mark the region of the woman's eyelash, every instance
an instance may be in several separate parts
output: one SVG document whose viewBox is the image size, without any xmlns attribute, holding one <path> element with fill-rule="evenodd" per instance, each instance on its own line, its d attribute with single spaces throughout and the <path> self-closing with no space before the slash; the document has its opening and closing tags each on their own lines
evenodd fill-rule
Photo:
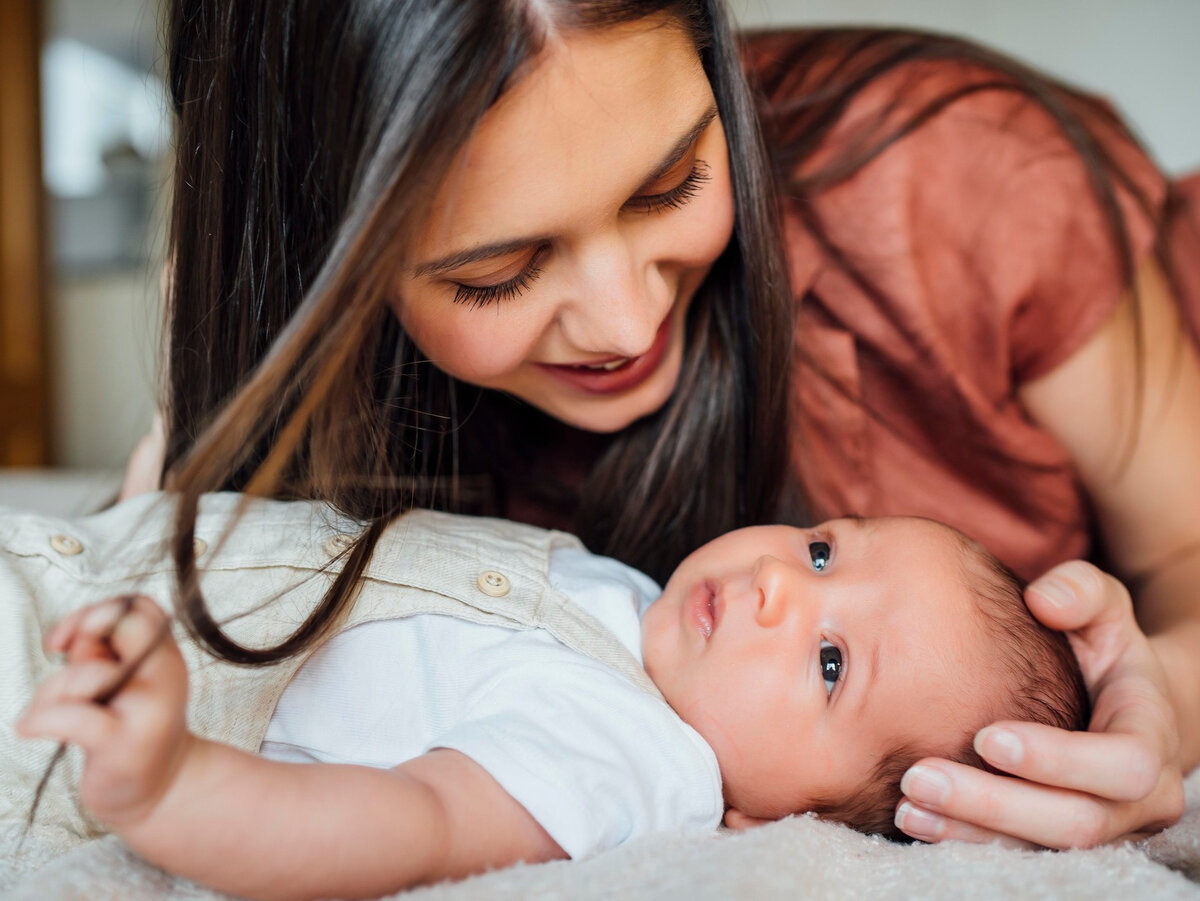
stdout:
<svg viewBox="0 0 1200 901">
<path fill-rule="evenodd" d="M 702 186 L 712 178 L 707 162 L 697 159 L 688 176 L 677 186 L 669 191 L 658 194 L 631 198 L 625 205 L 640 212 L 654 213 L 672 209 L 678 209 L 685 205 L 698 194 Z"/>
<path fill-rule="evenodd" d="M 474 310 L 495 302 L 506 301 L 518 296 L 528 289 L 533 282 L 540 276 L 543 270 L 540 264 L 544 254 L 539 250 L 526 267 L 514 277 L 504 282 L 495 285 L 481 286 L 457 285 L 454 302 L 468 305 Z"/>
<path fill-rule="evenodd" d="M 513 299 L 526 291 L 542 272 L 540 262 L 542 255 L 539 251 L 525 269 L 512 279 L 496 285 L 482 286 L 457 285 L 453 302 L 468 305 L 475 310 L 493 303 Z M 681 208 L 696 196 L 704 184 L 712 178 L 707 162 L 697 159 L 687 177 L 672 190 L 658 194 L 633 198 L 625 205 L 640 212 L 653 213 Z"/>
</svg>

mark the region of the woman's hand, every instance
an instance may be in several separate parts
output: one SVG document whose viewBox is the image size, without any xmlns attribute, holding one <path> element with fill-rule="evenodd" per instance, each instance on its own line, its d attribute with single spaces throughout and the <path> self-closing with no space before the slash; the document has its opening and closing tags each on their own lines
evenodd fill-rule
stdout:
<svg viewBox="0 0 1200 901">
<path fill-rule="evenodd" d="M 1088 733 L 1074 733 L 1038 724 L 1008 721 L 993 724 L 976 734 L 975 749 L 989 764 L 1018 778 L 1004 777 L 942 759 L 924 759 L 908 771 L 901 784 L 906 797 L 897 810 L 896 826 L 923 842 L 950 839 L 1065 848 L 1087 847 L 1138 837 L 1164 828 L 1180 818 L 1184 805 L 1178 731 L 1162 666 L 1135 620 L 1129 593 L 1119 581 L 1078 560 L 1060 565 L 1030 585 L 1025 597 L 1032 613 L 1047 626 L 1067 632 L 1094 704 Z"/>
<path fill-rule="evenodd" d="M 137 495 L 158 490 L 161 486 L 163 465 L 165 458 L 166 446 L 165 429 L 161 414 L 156 413 L 150 429 L 139 441 L 132 452 L 127 464 L 118 500 L 122 501 Z"/>
<path fill-rule="evenodd" d="M 152 601 L 144 597 L 127 596 L 93 604 L 76 611 L 53 627 L 44 640 L 46 652 L 65 654 L 66 667 L 40 684 L 27 711 L 17 723 L 17 733 L 27 738 L 43 738 L 79 745 L 87 755 L 79 795 L 92 814 L 114 829 L 133 825 L 147 817 L 170 786 L 193 741 L 186 724 L 187 674 L 183 658 L 171 635 L 167 615 Z"/>
</svg>

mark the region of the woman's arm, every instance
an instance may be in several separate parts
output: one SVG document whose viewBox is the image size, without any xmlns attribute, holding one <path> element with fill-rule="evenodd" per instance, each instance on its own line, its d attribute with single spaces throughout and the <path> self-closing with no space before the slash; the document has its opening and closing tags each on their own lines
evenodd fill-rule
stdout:
<svg viewBox="0 0 1200 901">
<path fill-rule="evenodd" d="M 86 607 L 57 625 L 45 639 L 48 652 L 66 654 L 68 666 L 40 686 L 18 729 L 25 736 L 78 743 L 87 755 L 79 792 L 89 810 L 143 856 L 169 870 L 228 893 L 254 898 L 373 897 L 417 883 L 464 876 L 492 867 L 564 857 L 564 853 L 524 808 L 471 759 L 453 750 L 436 750 L 388 771 L 363 766 L 278 763 L 191 735 L 186 724 L 187 673 L 163 612 L 147 598 L 124 598 Z M 122 683 L 122 673 L 133 662 L 133 677 Z"/>
<path fill-rule="evenodd" d="M 1138 306 L 1128 296 L 1097 334 L 1059 368 L 1021 388 L 1021 398 L 1033 418 L 1068 448 L 1095 508 L 1109 556 L 1119 576 L 1135 589 L 1136 624 L 1122 586 L 1083 563 L 1065 564 L 1029 587 L 1030 608 L 1050 625 L 1067 629 L 1093 695 L 1093 719 L 1089 734 L 1074 734 L 1023 724 L 1003 724 L 1020 748 L 1017 758 L 1003 759 L 995 730 L 981 732 L 976 747 L 992 765 L 1030 781 L 1006 779 L 940 761 L 927 761 L 949 777 L 948 792 L 907 779 L 906 794 L 926 814 L 901 827 L 927 839 L 987 839 L 998 833 L 1060 847 L 1097 844 L 1171 823 L 1182 811 L 1181 775 L 1200 761 L 1200 360 L 1182 325 L 1177 304 L 1158 265 L 1152 261 L 1143 266 L 1137 278 Z"/>
<path fill-rule="evenodd" d="M 164 426 L 161 413 L 156 413 L 150 429 L 139 441 L 132 452 L 127 463 L 118 501 L 122 501 L 137 495 L 158 490 L 161 486 L 163 466 L 166 446 Z"/>
<path fill-rule="evenodd" d="M 1168 283 L 1154 260 L 1143 266 L 1137 281 L 1138 307 L 1128 298 L 1095 337 L 1061 367 L 1023 388 L 1022 399 L 1036 421 L 1062 441 L 1072 455 L 1095 510 L 1114 571 L 1133 591 L 1137 619 L 1164 664 L 1179 725 L 1184 769 L 1191 769 L 1200 759 L 1200 358 L 1186 331 Z"/>
</svg>

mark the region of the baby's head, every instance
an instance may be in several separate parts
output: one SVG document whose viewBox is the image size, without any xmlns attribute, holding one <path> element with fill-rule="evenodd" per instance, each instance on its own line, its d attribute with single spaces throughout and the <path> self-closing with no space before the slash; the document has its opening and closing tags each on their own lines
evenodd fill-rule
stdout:
<svg viewBox="0 0 1200 901">
<path fill-rule="evenodd" d="M 1020 582 L 982 547 L 951 528 L 926 519 L 898 518 L 836 520 L 808 530 L 775 525 L 742 529 L 712 541 L 685 559 L 643 619 L 644 665 L 668 702 L 714 749 L 723 776 L 728 824 L 735 827 L 809 810 L 869 832 L 896 834 L 892 824 L 902 773 L 923 756 L 940 756 L 982 766 L 971 745 L 976 730 L 1000 719 L 1030 720 L 1069 729 L 1086 728 L 1088 701 L 1083 679 L 1064 636 L 1040 626 L 1025 607 Z"/>
</svg>

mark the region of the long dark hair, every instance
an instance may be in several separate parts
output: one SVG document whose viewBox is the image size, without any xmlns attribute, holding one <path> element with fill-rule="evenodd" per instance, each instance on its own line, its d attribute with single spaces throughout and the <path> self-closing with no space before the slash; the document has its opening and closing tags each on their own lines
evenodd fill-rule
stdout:
<svg viewBox="0 0 1200 901">
<path fill-rule="evenodd" d="M 773 183 L 733 34 L 719 0 L 400 0 L 325 4 L 310 0 L 175 0 L 169 15 L 169 78 L 179 128 L 170 245 L 166 476 L 180 500 L 172 550 L 179 573 L 179 613 L 198 641 L 220 656 L 240 663 L 266 663 L 299 652 L 323 635 L 344 608 L 386 523 L 413 506 L 505 514 L 505 490 L 521 445 L 536 441 L 551 425 L 537 414 L 507 415 L 505 399 L 455 382 L 423 358 L 386 304 L 394 282 L 396 254 L 420 224 L 449 162 L 480 119 L 555 30 L 604 27 L 665 13 L 692 37 L 714 91 L 729 144 L 736 214 L 735 236 L 698 292 L 689 312 L 684 366 L 677 389 L 665 407 L 605 443 L 582 487 L 562 486 L 563 504 L 577 508 L 577 528 L 589 545 L 663 578 L 693 547 L 731 528 L 772 518 L 784 469 L 791 310 L 782 263 Z M 199 496 L 214 489 L 327 501 L 366 525 L 322 603 L 290 639 L 273 648 L 245 648 L 228 638 L 209 614 L 198 586 L 191 540 Z"/>
</svg>

